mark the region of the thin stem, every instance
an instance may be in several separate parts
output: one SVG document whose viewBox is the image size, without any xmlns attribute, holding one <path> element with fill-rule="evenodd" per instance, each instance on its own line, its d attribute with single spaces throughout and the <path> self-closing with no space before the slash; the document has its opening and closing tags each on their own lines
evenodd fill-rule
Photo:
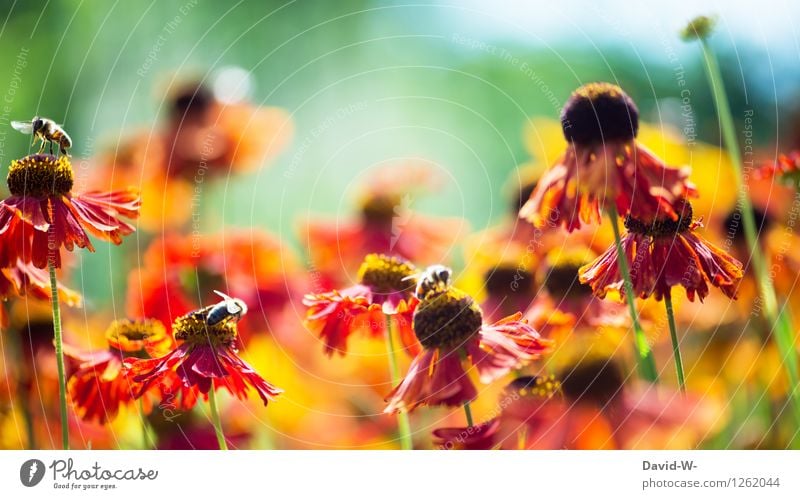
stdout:
<svg viewBox="0 0 800 499">
<path fill-rule="evenodd" d="M 618 213 L 612 201 L 607 209 L 614 234 L 618 265 L 624 281 L 624 289 L 634 329 L 634 343 L 637 354 L 637 364 L 639 373 L 642 378 L 653 383 L 657 382 L 657 372 L 653 355 L 639 320 L 635 304 L 635 297 L 633 290 L 628 261 L 623 249 L 618 224 Z"/>
<path fill-rule="evenodd" d="M 151 448 L 151 441 L 148 422 L 146 418 L 144 407 L 144 403 L 143 399 L 139 399 L 138 403 L 139 415 L 141 420 L 142 444 L 142 449 L 147 449 Z"/>
<path fill-rule="evenodd" d="M 220 450 L 228 450 L 228 448 L 222 428 L 221 421 L 217 406 L 215 390 L 213 385 L 209 391 L 208 397 L 213 425 Z"/>
<path fill-rule="evenodd" d="M 474 424 L 470 403 L 469 401 L 465 401 L 463 405 L 464 410 L 467 422 L 469 428 L 473 428 Z"/>
<path fill-rule="evenodd" d="M 792 403 L 792 410 L 796 425 L 800 428 L 800 393 L 797 388 L 800 381 L 797 354 L 794 348 L 794 337 L 787 311 L 783 307 L 779 308 L 776 295 L 758 239 L 758 231 L 751 201 L 748 196 L 747 189 L 743 179 L 743 165 L 735 126 L 716 56 L 706 40 L 701 37 L 701 47 L 705 62 L 706 73 L 718 113 L 723 138 L 734 169 L 734 177 L 738 193 L 738 200 L 741 210 L 744 232 L 751 255 L 750 259 L 759 288 L 764 318 L 775 328 L 775 341 L 783 360 L 783 365 L 790 381 L 789 396 Z"/>
<path fill-rule="evenodd" d="M 52 313 L 58 378 L 59 382 L 59 395 L 61 423 L 62 449 L 69 450 L 69 435 L 67 405 L 65 367 L 64 361 L 61 317 L 54 257 L 50 257 L 48 263 L 51 293 Z"/>
<path fill-rule="evenodd" d="M 393 386 L 397 386 L 400 381 L 399 371 L 393 343 L 393 322 L 391 316 L 387 314 L 386 316 L 385 340 L 389 361 L 390 378 Z M 404 412 L 398 412 L 396 416 L 397 418 L 398 434 L 400 441 L 401 450 L 409 450 L 413 449 L 413 444 L 411 436 L 409 416 Z"/>
<path fill-rule="evenodd" d="M 682 360 L 674 315 L 673 305 L 671 298 L 671 292 L 668 290 L 664 297 L 664 300 L 670 331 L 673 349 L 673 355 L 680 391 L 685 394 L 685 380 L 683 364 Z"/>
</svg>

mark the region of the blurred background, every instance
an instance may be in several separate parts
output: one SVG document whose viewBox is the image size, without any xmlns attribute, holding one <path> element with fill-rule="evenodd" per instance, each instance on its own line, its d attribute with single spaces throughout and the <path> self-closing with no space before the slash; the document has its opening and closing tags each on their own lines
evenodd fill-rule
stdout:
<svg viewBox="0 0 800 499">
<path fill-rule="evenodd" d="M 200 82 L 218 101 L 284 109 L 288 120 L 281 125 L 287 143 L 260 168 L 214 177 L 204 186 L 195 230 L 207 235 L 235 227 L 268 229 L 300 254 L 300 266 L 306 266 L 297 225 L 317 213 L 344 218 L 358 208 L 354 200 L 374 170 L 382 165 L 420 160 L 430 162 L 443 180 L 435 195 L 411 197 L 411 208 L 429 215 L 464 218 L 475 232 L 507 219 L 521 165 L 540 169 L 556 159 L 559 113 L 570 92 L 586 82 L 604 80 L 620 84 L 637 102 L 643 120 L 689 151 L 686 162 L 692 164 L 692 144 L 721 146 L 719 127 L 697 43 L 682 43 L 677 32 L 698 14 L 716 14 L 719 28 L 711 42 L 719 56 L 734 115 L 743 127 L 746 114 L 753 110 L 752 134 L 756 150 L 766 161 L 800 145 L 800 45 L 796 22 L 800 15 L 800 4 L 791 1 L 747 2 L 704 2 L 702 9 L 689 0 L 647 5 L 617 0 L 602 3 L 509 0 L 448 2 L 352 1 L 233 1 L 184 0 L 156 2 L 54 0 L 46 2 L 3 1 L 0 13 L 0 95 L 0 169 L 29 151 L 29 138 L 12 130 L 7 123 L 41 114 L 62 123 L 74 141 L 72 152 L 79 175 L 90 182 L 104 159 L 117 157 L 130 130 L 159 131 L 174 107 L 172 88 L 182 81 Z M 79 252 L 66 282 L 85 294 L 86 305 L 75 320 L 87 324 L 94 312 L 124 317 L 128 272 L 153 238 L 169 231 L 164 227 L 126 239 L 123 250 L 98 242 L 96 253 Z M 730 185 L 713 179 L 718 160 L 702 194 L 711 204 L 719 196 L 730 201 Z M 170 218 L 170 204 L 191 202 L 188 197 L 166 198 L 161 217 Z M 465 259 L 455 248 L 450 255 L 457 266 Z M 729 213 L 705 211 L 719 223 Z M 691 100 L 691 113 L 685 113 L 686 98 Z"/>
</svg>

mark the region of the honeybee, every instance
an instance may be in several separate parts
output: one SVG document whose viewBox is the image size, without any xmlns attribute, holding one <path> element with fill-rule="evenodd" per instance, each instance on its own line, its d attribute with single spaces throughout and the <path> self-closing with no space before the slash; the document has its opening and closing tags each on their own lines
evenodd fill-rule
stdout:
<svg viewBox="0 0 800 499">
<path fill-rule="evenodd" d="M 416 285 L 415 294 L 418 299 L 422 300 L 432 293 L 438 294 L 447 290 L 451 283 L 452 270 L 444 265 L 436 264 L 427 267 L 424 271 L 405 278 L 402 280 L 416 280 Z"/>
<path fill-rule="evenodd" d="M 60 125 L 49 119 L 38 116 L 29 121 L 12 121 L 11 124 L 14 129 L 25 134 L 31 134 L 34 136 L 32 146 L 36 144 L 37 139 L 41 140 L 41 145 L 38 152 L 41 154 L 44 150 L 46 144 L 49 144 L 49 152 L 53 155 L 53 144 L 58 144 L 60 153 L 69 156 L 68 150 L 72 145 L 72 140 Z"/>
<path fill-rule="evenodd" d="M 213 326 L 231 320 L 238 322 L 242 316 L 246 314 L 248 310 L 246 303 L 240 299 L 231 297 L 217 290 L 213 291 L 224 300 L 210 307 L 206 316 L 206 325 Z"/>
</svg>

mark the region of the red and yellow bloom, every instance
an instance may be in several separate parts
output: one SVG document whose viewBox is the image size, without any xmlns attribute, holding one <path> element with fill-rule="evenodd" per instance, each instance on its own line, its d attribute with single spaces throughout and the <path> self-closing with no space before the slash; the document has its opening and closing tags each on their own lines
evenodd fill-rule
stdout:
<svg viewBox="0 0 800 499">
<path fill-rule="evenodd" d="M 690 301 L 697 295 L 702 300 L 709 294 L 709 284 L 719 288 L 726 296 L 734 299 L 743 274 L 741 263 L 719 248 L 701 238 L 693 231 L 702 224 L 692 220 L 692 212 L 690 203 L 685 203 L 678 221 L 669 218 L 656 220 L 649 223 L 629 215 L 624 222 L 628 231 L 622 239 L 622 247 L 631 266 L 630 270 L 634 293 L 642 299 L 653 295 L 660 301 L 674 286 L 683 286 Z M 612 247 L 593 262 L 581 268 L 580 282 L 589 284 L 598 296 L 603 297 L 609 289 L 621 290 L 623 283 L 618 264 L 616 248 Z"/>
<path fill-rule="evenodd" d="M 481 382 L 488 383 L 540 357 L 550 347 L 550 342 L 544 339 L 518 314 L 507 317 L 493 324 L 484 324 L 481 310 L 470 296 L 455 288 L 451 288 L 443 292 L 428 295 L 415 310 L 413 318 L 413 330 L 423 350 L 416 356 L 403 380 L 387 397 L 388 405 L 384 412 L 411 411 L 420 405 L 460 405 L 476 398 L 477 392 L 464 367 L 464 363 L 467 359 L 477 370 Z"/>
<path fill-rule="evenodd" d="M 563 225 L 569 231 L 579 229 L 582 223 L 599 223 L 601 207 L 612 204 L 622 216 L 632 213 L 638 218 L 650 221 L 657 217 L 678 218 L 674 206 L 677 201 L 695 194 L 694 186 L 688 182 L 689 168 L 678 169 L 669 167 L 636 141 L 639 125 L 637 108 L 634 102 L 620 87 L 607 83 L 590 83 L 576 90 L 565 105 L 561 118 L 563 133 L 569 144 L 562 158 L 542 176 L 528 201 L 520 211 L 520 216 L 540 228 L 548 224 Z"/>
<path fill-rule="evenodd" d="M 55 252 L 52 257 L 55 268 L 61 266 L 60 249 L 72 251 L 75 246 L 95 251 L 87 234 L 118 244 L 122 243 L 122 237 L 131 234 L 135 228 L 120 218 L 137 218 L 140 205 L 139 194 L 133 189 L 105 193 L 94 191 L 78 194 L 72 194 L 74 175 L 70 161 L 66 156 L 56 157 L 46 154 L 34 154 L 12 162 L 8 176 L 8 184 L 11 196 L 0 202 L 0 241 L 6 248 L 4 261 L 0 263 L 4 267 L 12 266 L 17 259 L 32 263 L 39 268 L 45 268 L 48 264 L 50 243 L 54 245 Z"/>
</svg>

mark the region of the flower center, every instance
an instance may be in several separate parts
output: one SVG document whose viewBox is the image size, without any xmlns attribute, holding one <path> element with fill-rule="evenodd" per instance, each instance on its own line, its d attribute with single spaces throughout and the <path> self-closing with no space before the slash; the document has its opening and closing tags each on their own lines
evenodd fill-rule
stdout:
<svg viewBox="0 0 800 499">
<path fill-rule="evenodd" d="M 624 223 L 626 228 L 629 232 L 654 237 L 673 237 L 690 229 L 692 223 L 693 211 L 690 203 L 685 202 L 682 209 L 678 220 L 666 219 L 657 219 L 649 223 L 635 218 L 630 215 L 627 216 Z"/>
<path fill-rule="evenodd" d="M 459 346 L 478 333 L 482 325 L 482 314 L 479 307 L 470 296 L 454 288 L 450 288 L 446 292 L 436 295 L 429 299 L 423 300 L 415 311 L 413 319 L 414 332 L 422 345 L 428 349 Z"/>
<path fill-rule="evenodd" d="M 366 199 L 362 205 L 361 210 L 363 218 L 368 224 L 372 224 L 384 226 L 391 226 L 392 221 L 396 215 L 395 211 L 401 200 L 396 195 L 373 195 Z"/>
<path fill-rule="evenodd" d="M 505 391 L 510 395 L 516 394 L 521 397 L 536 398 L 550 398 L 556 394 L 561 390 L 561 383 L 555 379 L 553 374 L 548 376 L 519 376 L 506 386 Z"/>
<path fill-rule="evenodd" d="M 580 283 L 578 278 L 579 270 L 582 266 L 574 263 L 562 263 L 549 268 L 544 279 L 544 286 L 552 297 L 557 299 L 566 298 L 574 298 L 591 295 L 592 291 L 589 285 Z"/>
<path fill-rule="evenodd" d="M 567 367 L 560 377 L 562 381 L 561 385 L 565 395 L 573 400 L 577 400 L 594 402 L 602 407 L 622 393 L 624 381 L 623 376 L 618 366 L 609 359 L 601 359 L 580 364 L 576 366 Z"/>
<path fill-rule="evenodd" d="M 206 323 L 208 307 L 188 313 L 176 319 L 173 323 L 172 328 L 176 340 L 184 341 L 194 345 L 209 344 L 213 346 L 233 344 L 238 334 L 235 321 L 224 321 L 211 326 Z"/>
<path fill-rule="evenodd" d="M 106 331 L 105 336 L 111 348 L 118 350 L 127 354 L 142 354 L 137 356 L 144 356 L 145 352 L 145 345 L 148 340 L 157 337 L 166 337 L 166 330 L 164 326 L 160 321 L 152 319 L 138 320 L 132 320 L 125 319 L 112 322 Z"/>
<path fill-rule="evenodd" d="M 512 295 L 517 295 L 524 296 L 533 294 L 533 278 L 529 271 L 510 265 L 501 265 L 489 271 L 485 274 L 484 281 L 488 295 L 500 297 Z"/>
<path fill-rule="evenodd" d="M 638 134 L 638 110 L 634 102 L 619 86 L 608 83 L 591 83 L 581 87 L 574 92 L 568 100 L 562 112 L 561 119 L 563 132 L 567 141 L 579 144 L 589 144 L 600 143 L 613 140 L 631 140 Z"/>
<path fill-rule="evenodd" d="M 404 291 L 411 292 L 414 286 L 413 279 L 403 280 L 415 274 L 415 267 L 409 262 L 397 257 L 392 257 L 381 254 L 367 254 L 359 270 L 358 277 L 360 283 L 371 288 L 376 293 L 385 294 Z"/>
<path fill-rule="evenodd" d="M 48 154 L 32 154 L 11 162 L 7 179 L 7 183 L 11 193 L 16 196 L 29 196 L 41 198 L 49 196 L 60 196 L 69 194 L 73 186 L 74 176 L 71 164 L 67 156 L 56 157 Z"/>
</svg>

